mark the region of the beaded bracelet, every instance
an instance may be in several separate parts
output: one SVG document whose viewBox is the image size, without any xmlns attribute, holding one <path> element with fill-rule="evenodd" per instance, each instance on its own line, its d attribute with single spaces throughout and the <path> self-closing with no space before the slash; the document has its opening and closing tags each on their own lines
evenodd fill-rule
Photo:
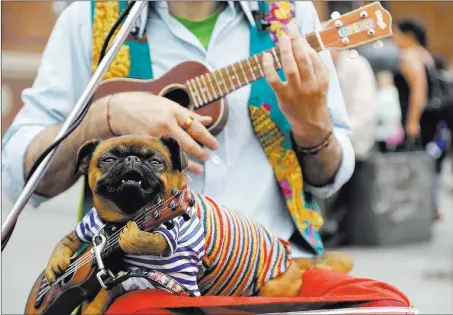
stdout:
<svg viewBox="0 0 453 315">
<path fill-rule="evenodd" d="M 292 145 L 295 150 L 303 155 L 315 155 L 319 153 L 320 151 L 329 146 L 329 145 L 332 141 L 334 139 L 334 135 L 332 129 L 319 145 L 312 147 L 307 148 L 303 148 L 297 145 L 297 143 L 295 142 L 293 134 L 291 132 L 291 139 Z"/>
<path fill-rule="evenodd" d="M 111 134 L 115 137 L 119 136 L 113 130 L 111 126 L 110 119 L 110 101 L 113 95 L 112 93 L 108 98 L 107 101 L 106 109 L 107 119 L 107 125 Z"/>
</svg>

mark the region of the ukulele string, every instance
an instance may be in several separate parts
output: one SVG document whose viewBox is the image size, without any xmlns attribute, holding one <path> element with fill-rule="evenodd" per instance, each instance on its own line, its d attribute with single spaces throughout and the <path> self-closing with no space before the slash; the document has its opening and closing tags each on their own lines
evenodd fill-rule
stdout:
<svg viewBox="0 0 453 315">
<path fill-rule="evenodd" d="M 70 268 L 52 284 L 43 292 L 45 294 L 50 288 L 54 284 L 58 283 L 75 270 L 84 265 L 93 259 L 93 253 L 89 252 L 83 255 L 72 264 Z M 148 213 L 163 205 L 156 205 L 143 212 L 135 218 L 133 219 L 138 225 L 146 221 Z M 114 241 L 107 246 L 105 250 L 107 250 L 111 248 L 118 243 L 117 236 L 122 232 L 125 227 L 124 226 L 109 237 L 110 238 L 114 238 Z M 162 202 L 165 203 L 177 197 L 173 196 Z M 46 278 L 47 286 L 49 284 Z"/>
<path fill-rule="evenodd" d="M 156 205 L 152 207 L 143 212 L 135 218 L 132 220 L 134 221 L 138 224 L 139 224 L 143 223 L 146 218 L 148 214 L 148 212 L 152 211 L 161 206 L 162 205 Z M 83 265 L 92 258 L 93 258 L 93 255 L 89 252 L 85 254 L 80 258 L 80 259 L 76 261 L 75 267 L 79 267 Z M 116 240 L 117 236 L 122 232 L 125 227 L 124 225 L 123 227 L 111 235 L 108 239 L 113 238 Z M 110 249 L 114 245 L 112 241 L 105 249 L 106 250 Z M 162 202 L 165 203 L 175 198 L 174 196 Z M 82 264 L 81 261 L 85 261 Z M 87 256 L 92 256 L 90 257 Z"/>
<path fill-rule="evenodd" d="M 40 296 L 45 295 L 50 289 L 53 285 L 58 283 L 71 273 L 87 263 L 93 259 L 93 254 L 90 252 L 83 254 L 74 264 L 71 264 L 71 267 L 61 276 L 52 284 L 49 284 L 45 278 L 45 289 L 41 292 Z M 148 211 L 151 211 L 161 205 L 156 205 L 141 214 L 134 219 L 138 224 L 142 223 L 146 216 Z M 117 238 L 115 238 L 113 242 L 107 246 L 106 251 L 112 247 L 118 243 Z M 122 228 L 110 236 L 111 238 L 118 236 L 124 228 L 123 226 Z M 163 202 L 165 203 L 176 197 L 171 197 Z"/>
</svg>

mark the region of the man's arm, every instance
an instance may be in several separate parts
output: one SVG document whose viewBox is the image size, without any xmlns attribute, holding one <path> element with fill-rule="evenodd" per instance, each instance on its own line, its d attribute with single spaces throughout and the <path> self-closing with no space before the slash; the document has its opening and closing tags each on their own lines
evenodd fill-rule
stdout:
<svg viewBox="0 0 453 315">
<path fill-rule="evenodd" d="M 419 124 L 422 113 L 427 100 L 427 79 L 424 65 L 418 53 L 411 51 L 403 53 L 401 64 L 401 72 L 407 81 L 410 88 L 409 102 L 409 106 L 406 119 L 406 127 L 405 127 L 407 135 L 411 138 L 418 136 L 420 126 Z"/>
<path fill-rule="evenodd" d="M 333 194 L 340 189 L 343 184 L 349 180 L 353 172 L 355 163 L 355 156 L 353 147 L 350 139 L 351 133 L 350 121 L 347 113 L 335 68 L 329 51 L 321 51 L 318 54 L 328 74 L 328 87 L 326 99 L 327 107 L 327 116 L 331 118 L 329 123 L 325 122 L 322 117 L 313 117 L 313 125 L 318 125 L 314 129 L 318 135 L 317 137 L 311 137 L 309 142 L 305 137 L 297 137 L 297 131 L 293 130 L 295 139 L 299 146 L 306 147 L 316 146 L 321 142 L 330 130 L 333 130 L 334 138 L 330 145 L 314 156 L 298 156 L 304 176 L 305 185 L 304 186 L 306 190 L 311 192 L 320 198 L 326 198 Z M 302 34 L 306 34 L 321 29 L 321 24 L 314 6 L 311 2 L 296 2 L 296 13 L 297 23 Z"/>
<path fill-rule="evenodd" d="M 57 153 L 48 170 L 36 188 L 36 193 L 46 197 L 52 197 L 57 195 L 68 189 L 80 176 L 79 172 L 75 172 L 73 161 L 79 148 L 89 139 L 98 137 L 107 138 L 112 136 L 106 123 L 106 103 L 105 98 L 94 103 L 81 123 L 60 145 Z M 63 123 L 45 129 L 39 133 L 29 146 L 25 154 L 24 163 L 24 177 L 28 176 L 32 166 L 40 155 L 54 140 L 60 131 Z M 54 179 L 58 177 L 58 182 Z"/>
</svg>

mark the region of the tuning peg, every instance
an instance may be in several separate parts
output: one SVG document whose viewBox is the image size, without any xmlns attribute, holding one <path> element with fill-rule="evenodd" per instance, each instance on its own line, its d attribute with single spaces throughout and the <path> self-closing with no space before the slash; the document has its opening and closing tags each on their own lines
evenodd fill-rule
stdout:
<svg viewBox="0 0 453 315">
<path fill-rule="evenodd" d="M 156 220 L 160 218 L 160 212 L 156 210 L 154 212 L 153 210 L 152 217 Z"/>
<path fill-rule="evenodd" d="M 193 195 L 191 199 L 189 202 L 189 207 L 193 207 L 195 204 L 195 199 Z"/>
<path fill-rule="evenodd" d="M 334 11 L 333 13 L 332 11 L 331 18 L 332 19 L 337 19 L 341 17 L 341 15 L 338 11 Z"/>
<path fill-rule="evenodd" d="M 174 211 L 175 210 L 176 210 L 178 206 L 176 202 L 175 201 L 171 201 L 169 204 L 169 208 Z"/>
<path fill-rule="evenodd" d="M 181 191 L 175 188 L 173 188 L 171 192 L 171 193 L 174 197 L 178 197 L 181 193 Z"/>
<path fill-rule="evenodd" d="M 185 212 L 187 213 L 182 214 L 182 217 L 184 221 L 189 221 L 191 218 L 191 216 L 189 212 Z"/>
<path fill-rule="evenodd" d="M 174 224 L 175 225 L 173 220 L 170 220 L 164 223 L 164 224 L 167 229 L 170 230 L 174 228 Z"/>
</svg>

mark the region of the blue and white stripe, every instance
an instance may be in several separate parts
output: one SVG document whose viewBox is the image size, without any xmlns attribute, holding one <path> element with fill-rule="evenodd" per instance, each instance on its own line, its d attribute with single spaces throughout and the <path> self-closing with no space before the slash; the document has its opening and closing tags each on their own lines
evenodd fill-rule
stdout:
<svg viewBox="0 0 453 315">
<path fill-rule="evenodd" d="M 200 270 L 205 252 L 205 239 L 204 230 L 198 216 L 194 214 L 189 221 L 185 221 L 180 217 L 174 219 L 174 228 L 168 230 L 164 225 L 158 226 L 153 232 L 161 234 L 167 241 L 169 245 L 169 252 L 162 256 L 146 255 L 125 255 L 124 259 L 126 269 L 131 270 L 139 267 L 151 270 L 155 270 L 167 274 L 193 292 L 196 296 L 200 296 L 200 293 L 197 282 L 198 271 Z M 82 242 L 91 242 L 93 236 L 97 234 L 104 224 L 94 207 L 82 220 L 76 227 L 76 234 Z M 135 288 L 137 285 L 126 285 L 130 289 Z M 142 281 L 139 288 L 144 288 Z M 148 288 L 154 288 L 150 283 Z"/>
</svg>

